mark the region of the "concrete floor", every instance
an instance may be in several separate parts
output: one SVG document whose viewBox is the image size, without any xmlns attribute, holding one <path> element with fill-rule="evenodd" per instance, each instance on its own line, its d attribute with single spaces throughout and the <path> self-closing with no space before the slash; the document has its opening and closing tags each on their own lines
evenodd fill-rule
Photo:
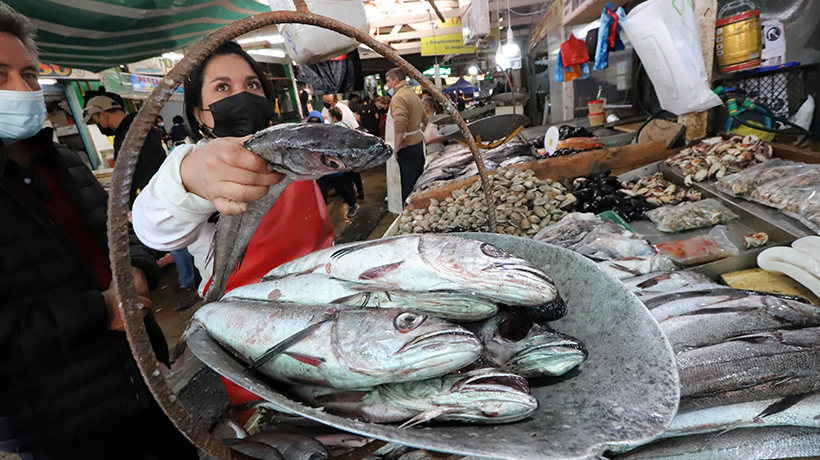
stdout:
<svg viewBox="0 0 820 460">
<path fill-rule="evenodd" d="M 151 307 L 160 326 L 165 334 L 170 349 L 173 350 L 186 327 L 188 321 L 201 304 L 201 300 L 192 308 L 182 312 L 175 310 L 176 299 L 179 294 L 178 273 L 174 264 L 161 268 L 161 279 L 158 287 L 149 296 L 152 302 Z M 384 202 L 386 195 L 386 183 L 384 166 L 380 166 L 361 173 L 365 194 L 365 200 L 359 200 L 360 210 Z M 337 238 L 353 221 L 346 217 L 347 206 L 339 196 L 330 196 L 327 204 L 331 220 L 334 226 L 334 233 Z M 367 240 L 380 238 L 398 215 L 387 213 L 368 237 Z M 19 456 L 0 452 L 0 460 L 19 460 Z"/>
</svg>

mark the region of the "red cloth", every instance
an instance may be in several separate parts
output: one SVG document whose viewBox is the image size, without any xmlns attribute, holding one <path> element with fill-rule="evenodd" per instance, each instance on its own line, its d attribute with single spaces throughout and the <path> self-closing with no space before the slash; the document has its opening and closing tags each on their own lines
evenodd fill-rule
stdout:
<svg viewBox="0 0 820 460">
<path fill-rule="evenodd" d="M 60 225 L 66 232 L 71 240 L 75 243 L 91 270 L 98 284 L 100 290 L 108 290 L 112 277 L 107 256 L 103 253 L 98 241 L 81 214 L 72 203 L 66 190 L 61 187 L 51 172 L 43 161 L 37 161 L 34 165 L 34 171 L 47 188 L 51 196 L 51 202 L 46 202 L 37 198 L 31 188 L 21 183 L 19 187 L 23 191 L 34 198 Z"/>
<path fill-rule="evenodd" d="M 569 67 L 582 64 L 589 61 L 589 56 L 586 48 L 586 44 L 571 34 L 568 40 L 560 45 L 561 56 L 565 67 Z"/>
<path fill-rule="evenodd" d="M 608 34 L 608 44 L 609 50 L 613 50 L 616 44 L 618 23 L 619 19 L 616 13 L 605 6 L 606 14 L 612 18 L 612 22 L 609 27 Z"/>
<path fill-rule="evenodd" d="M 320 190 L 315 181 L 293 182 L 286 189 L 263 219 L 251 240 L 240 268 L 229 277 L 226 287 L 226 292 L 243 285 L 258 282 L 260 278 L 277 266 L 317 250 L 323 249 L 332 245 L 334 237 L 333 227 Z M 232 406 L 262 398 L 223 378 Z M 237 418 L 240 423 L 244 424 L 254 411 L 250 410 L 237 414 Z"/>
</svg>

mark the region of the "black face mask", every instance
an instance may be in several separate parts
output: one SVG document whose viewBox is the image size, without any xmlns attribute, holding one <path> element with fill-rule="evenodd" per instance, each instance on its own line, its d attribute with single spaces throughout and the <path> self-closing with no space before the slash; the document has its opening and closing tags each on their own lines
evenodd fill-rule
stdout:
<svg viewBox="0 0 820 460">
<path fill-rule="evenodd" d="M 323 104 L 326 109 L 330 109 L 331 108 L 331 104 L 327 102 L 324 102 Z"/>
<path fill-rule="evenodd" d="M 213 136 L 218 137 L 240 137 L 255 133 L 267 127 L 274 114 L 274 110 L 267 98 L 247 92 L 241 92 L 211 104 L 209 108 L 214 119 Z"/>
<path fill-rule="evenodd" d="M 104 127 L 100 124 L 98 122 L 97 126 L 101 133 L 106 136 L 115 136 L 117 132 L 113 129 Z"/>
</svg>

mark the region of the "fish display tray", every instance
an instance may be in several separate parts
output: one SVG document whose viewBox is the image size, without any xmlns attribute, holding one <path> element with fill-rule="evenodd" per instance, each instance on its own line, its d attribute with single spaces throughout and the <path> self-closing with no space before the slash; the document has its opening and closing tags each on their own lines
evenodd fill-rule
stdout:
<svg viewBox="0 0 820 460">
<path fill-rule="evenodd" d="M 202 329 L 188 339 L 188 346 L 199 359 L 213 370 L 286 411 L 352 433 L 423 449 L 484 458 L 515 460 L 562 460 L 594 458 L 609 448 L 643 444 L 661 434 L 670 423 L 677 410 L 680 392 L 679 379 L 671 347 L 655 321 L 640 301 L 612 276 L 600 270 L 594 263 L 574 252 L 529 239 L 497 234 L 463 233 L 455 235 L 484 241 L 524 258 L 549 272 L 568 307 L 568 315 L 552 324 L 554 328 L 582 340 L 589 351 L 589 358 L 579 368 L 561 379 L 531 381 L 531 392 L 539 400 L 539 408 L 529 419 L 506 425 L 464 425 L 432 423 L 422 427 L 403 429 L 393 425 L 371 424 L 328 414 L 319 409 L 307 407 L 280 394 L 261 376 L 243 372 L 245 365 L 224 350 Z"/>
<path fill-rule="evenodd" d="M 517 114 L 504 114 L 483 118 L 468 124 L 471 134 L 476 138 L 481 138 L 482 142 L 488 142 L 503 139 L 511 134 L 520 127 L 529 124 L 529 118 L 523 115 Z M 450 141 L 464 141 L 464 137 L 459 130 L 446 136 Z"/>
</svg>

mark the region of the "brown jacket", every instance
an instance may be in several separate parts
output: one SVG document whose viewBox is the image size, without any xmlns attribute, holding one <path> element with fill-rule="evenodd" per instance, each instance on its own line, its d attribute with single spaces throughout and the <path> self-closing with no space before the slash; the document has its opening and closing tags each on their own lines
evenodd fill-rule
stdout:
<svg viewBox="0 0 820 460">
<path fill-rule="evenodd" d="M 422 123 L 426 124 L 428 120 L 428 116 L 424 110 L 421 101 L 406 81 L 401 81 L 394 89 L 394 95 L 391 100 L 390 109 L 394 122 L 394 129 L 395 133 L 410 133 L 422 129 Z M 423 136 L 419 133 L 405 136 L 399 148 L 411 146 L 423 141 Z"/>
</svg>

